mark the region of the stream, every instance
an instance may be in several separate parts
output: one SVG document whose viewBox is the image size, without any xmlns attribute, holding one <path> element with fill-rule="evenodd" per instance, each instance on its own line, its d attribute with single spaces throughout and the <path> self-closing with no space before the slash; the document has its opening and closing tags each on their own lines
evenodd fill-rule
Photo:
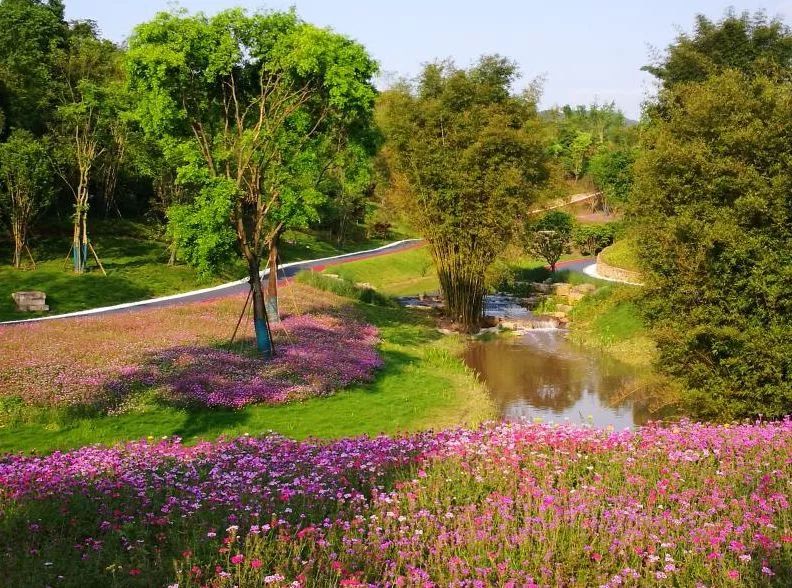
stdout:
<svg viewBox="0 0 792 588">
<path fill-rule="evenodd" d="M 506 319 L 516 319 L 534 326 L 512 335 L 501 336 L 488 340 L 475 340 L 469 343 L 463 355 L 464 362 L 477 373 L 487 387 L 502 417 L 506 419 L 540 419 L 544 422 L 569 422 L 603 427 L 612 426 L 618 429 L 639 426 L 651 419 L 650 414 L 643 403 L 633 398 L 642 370 L 614 359 L 598 351 L 581 347 L 570 342 L 565 329 L 556 328 L 536 317 L 511 296 L 496 295 L 485 298 L 485 314 Z"/>
</svg>

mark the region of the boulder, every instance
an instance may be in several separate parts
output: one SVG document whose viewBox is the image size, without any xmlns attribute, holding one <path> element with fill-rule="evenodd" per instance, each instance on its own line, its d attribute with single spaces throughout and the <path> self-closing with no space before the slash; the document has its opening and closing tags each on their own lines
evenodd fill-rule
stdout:
<svg viewBox="0 0 792 588">
<path fill-rule="evenodd" d="M 535 282 L 530 284 L 533 291 L 548 294 L 551 292 L 551 285 L 541 282 Z"/>
<path fill-rule="evenodd" d="M 14 300 L 18 311 L 29 312 L 35 312 L 48 311 L 49 307 L 46 303 L 46 293 L 39 291 L 24 291 L 12 293 L 12 297 Z"/>
<path fill-rule="evenodd" d="M 570 291 L 572 286 L 567 283 L 556 283 L 552 285 L 552 289 L 553 293 L 557 296 L 561 296 L 562 297 L 567 296 Z"/>
</svg>

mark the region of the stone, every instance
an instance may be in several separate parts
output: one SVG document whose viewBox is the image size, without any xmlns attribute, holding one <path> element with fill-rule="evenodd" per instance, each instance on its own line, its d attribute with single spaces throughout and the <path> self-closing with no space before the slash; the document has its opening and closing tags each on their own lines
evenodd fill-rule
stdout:
<svg viewBox="0 0 792 588">
<path fill-rule="evenodd" d="M 562 297 L 567 296 L 571 289 L 571 285 L 567 283 L 556 283 L 552 285 L 552 289 L 553 293 L 557 296 L 561 296 Z"/>
<path fill-rule="evenodd" d="M 573 310 L 573 306 L 565 304 L 557 304 L 555 308 L 556 308 L 557 311 L 567 313 Z"/>
<path fill-rule="evenodd" d="M 35 312 L 48 311 L 49 307 L 46 303 L 46 293 L 39 291 L 25 291 L 21 292 L 16 292 L 11 295 L 16 305 L 18 311 L 27 312 Z"/>
<path fill-rule="evenodd" d="M 571 305 L 585 298 L 586 294 L 578 291 L 572 290 L 566 297 L 566 298 Z"/>
<path fill-rule="evenodd" d="M 522 299 L 521 301 L 524 305 L 529 307 L 533 307 L 537 305 L 545 299 L 545 296 L 541 295 L 537 295 L 535 296 L 530 296 Z"/>
<path fill-rule="evenodd" d="M 551 288 L 550 284 L 548 284 L 541 282 L 535 282 L 530 284 L 533 291 L 547 294 L 551 292 Z"/>
<path fill-rule="evenodd" d="M 581 292 L 588 294 L 593 292 L 597 289 L 595 285 L 590 283 L 578 284 L 574 289 Z"/>
</svg>

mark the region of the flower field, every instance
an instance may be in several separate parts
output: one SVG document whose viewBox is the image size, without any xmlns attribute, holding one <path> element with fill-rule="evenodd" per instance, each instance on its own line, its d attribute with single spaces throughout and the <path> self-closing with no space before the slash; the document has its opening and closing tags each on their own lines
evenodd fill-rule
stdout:
<svg viewBox="0 0 792 588">
<path fill-rule="evenodd" d="M 619 432 L 535 424 L 501 424 L 400 437 L 355 438 L 326 443 L 292 441 L 279 436 L 247 437 L 183 447 L 177 440 L 141 441 L 109 448 L 94 446 L 46 456 L 10 455 L 0 459 L 0 556 L 7 586 L 90 586 L 421 586 L 696 586 L 789 585 L 792 562 L 792 519 L 789 502 L 792 473 L 792 421 L 721 426 L 689 423 Z"/>
<path fill-rule="evenodd" d="M 241 330 L 243 344 L 226 345 L 244 297 L 234 296 L 176 307 L 39 324 L 0 326 L 0 394 L 30 404 L 56 406 L 89 406 L 105 410 L 121 407 L 132 392 L 142 388 L 156 388 L 168 402 L 195 406 L 237 408 L 253 403 L 276 404 L 329 393 L 351 383 L 370 380 L 381 361 L 376 349 L 378 333 L 375 327 L 357 321 L 348 313 L 335 309 L 327 315 L 330 304 L 325 294 L 311 295 L 312 304 L 273 327 L 277 351 L 276 359 L 265 363 L 252 352 L 250 324 Z"/>
</svg>

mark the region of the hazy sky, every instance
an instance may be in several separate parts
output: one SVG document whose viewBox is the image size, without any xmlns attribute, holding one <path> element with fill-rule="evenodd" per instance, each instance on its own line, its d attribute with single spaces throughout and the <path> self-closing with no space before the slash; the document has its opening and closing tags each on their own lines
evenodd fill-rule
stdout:
<svg viewBox="0 0 792 588">
<path fill-rule="evenodd" d="M 458 65 L 467 66 L 483 53 L 499 53 L 517 61 L 526 80 L 541 75 L 546 78 L 543 106 L 613 100 L 630 117 L 637 118 L 643 98 L 652 91 L 652 78 L 639 69 L 649 61 L 651 48 L 665 48 L 680 30 L 690 30 L 696 12 L 718 19 L 731 4 L 737 11 L 764 9 L 772 16 L 779 16 L 792 24 L 792 0 L 663 0 L 591 0 L 520 1 L 494 0 L 392 0 L 385 2 L 357 0 L 183 0 L 177 4 L 190 10 L 211 13 L 233 6 L 284 9 L 294 5 L 303 19 L 321 26 L 328 26 L 363 43 L 380 63 L 383 73 L 412 77 L 420 70 L 421 64 L 439 58 L 452 57 Z M 95 19 L 105 36 L 115 41 L 124 41 L 135 25 L 172 5 L 166 0 L 66 0 L 68 19 Z"/>
</svg>

